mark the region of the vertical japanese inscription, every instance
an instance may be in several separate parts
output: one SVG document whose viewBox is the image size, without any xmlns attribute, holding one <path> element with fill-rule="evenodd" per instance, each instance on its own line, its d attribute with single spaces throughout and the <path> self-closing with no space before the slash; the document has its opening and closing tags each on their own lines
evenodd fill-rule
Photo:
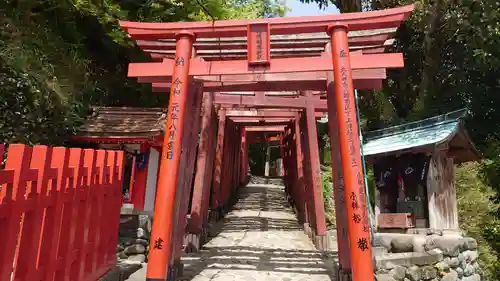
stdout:
<svg viewBox="0 0 500 281">
<path fill-rule="evenodd" d="M 168 138 L 168 142 L 166 146 L 167 149 L 165 157 L 169 160 L 172 160 L 174 155 L 174 148 L 177 144 L 175 142 L 175 138 L 177 130 L 177 122 L 180 108 L 178 103 L 174 99 L 171 105 L 169 114 L 170 123 L 167 128 Z M 181 87 L 183 83 L 179 77 L 176 77 L 172 84 L 172 92 L 174 96 L 179 96 L 181 92 Z M 185 60 L 183 56 L 176 58 L 176 67 L 185 67 Z"/>
<path fill-rule="evenodd" d="M 342 62 L 340 71 L 341 75 L 341 92 L 344 103 L 344 115 L 346 118 L 346 132 L 348 140 L 348 148 L 350 159 L 351 168 L 356 168 L 356 185 L 350 195 L 350 203 L 353 211 L 353 215 L 352 219 L 355 224 L 361 224 L 362 231 L 367 235 L 370 230 L 368 219 L 367 208 L 365 198 L 364 181 L 363 176 L 360 170 L 361 166 L 360 159 L 356 152 L 356 141 L 359 141 L 354 130 L 358 130 L 355 125 L 358 120 L 351 120 L 352 112 L 352 98 L 349 89 L 348 73 L 344 63 L 349 57 L 345 49 L 340 49 L 338 56 Z M 365 237 L 359 237 L 357 240 L 357 246 L 361 251 L 365 251 L 369 249 L 369 240 Z"/>
<path fill-rule="evenodd" d="M 269 28 L 269 24 L 259 23 L 255 23 L 248 26 L 248 61 L 250 65 L 260 65 L 260 66 L 269 64 L 270 56 L 270 45 Z"/>
<path fill-rule="evenodd" d="M 256 38 L 257 56 L 257 60 L 262 60 L 263 58 L 263 33 L 260 27 L 256 30 Z"/>
<path fill-rule="evenodd" d="M 154 249 L 162 250 L 163 248 L 163 244 L 164 240 L 160 237 L 159 237 L 155 239 L 154 244 Z"/>
<path fill-rule="evenodd" d="M 348 145 L 351 163 L 352 168 L 358 167 L 359 163 L 359 159 L 357 159 L 355 152 L 355 147 L 354 142 L 356 141 L 354 138 L 354 131 L 352 130 L 358 129 L 353 127 L 353 121 L 351 118 L 351 102 L 350 95 L 348 87 L 348 79 L 347 70 L 343 64 L 341 67 L 341 76 L 342 94 L 344 101 L 344 113 L 347 119 L 347 127 Z M 340 50 L 339 57 L 344 58 L 348 58 L 344 50 Z"/>
</svg>

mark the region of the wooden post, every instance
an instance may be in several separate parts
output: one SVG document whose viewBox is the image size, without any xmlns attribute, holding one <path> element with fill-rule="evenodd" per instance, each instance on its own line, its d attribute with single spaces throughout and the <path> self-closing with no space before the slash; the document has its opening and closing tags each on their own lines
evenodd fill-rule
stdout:
<svg viewBox="0 0 500 281">
<path fill-rule="evenodd" d="M 349 246 L 349 240 L 347 230 L 347 222 L 346 203 L 344 195 L 345 190 L 342 165 L 340 152 L 338 119 L 337 116 L 337 108 L 335 99 L 332 98 L 327 100 L 329 109 L 328 116 L 329 121 L 328 124 L 329 135 L 331 151 L 331 161 L 333 188 L 333 195 L 335 204 L 336 224 L 337 239 L 339 260 L 340 267 L 339 272 L 339 277 L 341 281 L 349 279 L 351 274 L 351 268 Z M 335 96 L 335 89 L 333 77 L 333 73 L 329 73 L 327 76 L 327 96 Z M 331 55 L 331 45 L 327 44 L 326 52 Z"/>
<path fill-rule="evenodd" d="M 333 66 L 335 90 L 335 95 L 328 95 L 327 99 L 334 99 L 336 103 L 339 131 L 339 137 L 340 151 L 345 187 L 345 191 L 344 195 L 348 202 L 346 205 L 348 221 L 348 228 L 352 270 L 352 281 L 374 281 L 374 271 L 370 238 L 370 227 L 368 221 L 367 208 L 364 189 L 365 190 L 361 159 L 357 117 L 354 96 L 352 74 L 349 58 L 350 59 L 347 32 L 347 26 L 338 24 L 329 27 L 328 32 L 331 38 Z M 328 104 L 333 105 L 333 101 Z M 333 112 L 333 108 L 329 110 Z"/>
<path fill-rule="evenodd" d="M 189 80 L 189 68 L 194 38 L 194 34 L 187 32 L 182 32 L 177 35 L 175 68 L 172 77 L 172 85 L 170 95 L 170 101 L 166 123 L 166 127 L 163 145 L 163 154 L 161 159 L 159 179 L 151 239 L 152 244 L 149 253 L 147 273 L 146 281 L 157 281 L 166 279 L 168 272 L 167 266 L 170 260 L 170 249 L 173 236 L 172 231 L 174 219 L 174 212 L 177 184 L 180 164 L 182 140 L 184 132 L 185 112 L 187 100 Z"/>
<path fill-rule="evenodd" d="M 299 223 L 302 223 L 305 230 L 307 234 L 309 222 L 308 210 L 306 184 L 306 180 L 304 171 L 303 160 L 304 159 L 303 154 L 302 142 L 301 125 L 300 127 L 301 119 L 301 114 L 297 113 L 294 123 L 295 147 L 294 149 L 296 158 L 297 182 L 297 191 L 300 207 L 299 209 L 301 212 L 299 219 Z"/>
<path fill-rule="evenodd" d="M 304 199 L 307 206 L 307 219 L 308 223 L 306 226 L 306 233 L 312 238 L 314 234 L 315 230 L 315 220 L 316 218 L 314 214 L 314 204 L 313 195 L 314 191 L 312 187 L 314 186 L 313 183 L 312 172 L 310 160 L 309 138 L 308 133 L 305 113 L 301 115 L 300 123 L 301 131 L 301 139 L 303 155 L 302 162 L 303 162 L 304 178 Z"/>
<path fill-rule="evenodd" d="M 314 243 L 319 250 L 326 250 L 328 238 L 326 235 L 326 221 L 325 217 L 323 193 L 322 179 L 320 167 L 318 140 L 314 104 L 308 103 L 305 111 L 306 111 L 305 117 L 307 126 L 308 150 L 308 163 L 310 167 L 310 171 L 312 195 L 312 202 L 314 218 Z M 312 97 L 312 93 L 307 91 L 305 96 Z"/>
<path fill-rule="evenodd" d="M 134 205 L 134 209 L 139 210 L 144 210 L 147 181 L 148 169 L 148 161 L 141 168 L 137 167 L 137 159 L 133 162 L 134 166 L 133 168 L 134 174 L 134 178 L 132 178 L 133 182 L 133 191 L 132 202 Z M 151 148 L 150 144 L 140 144 L 140 148 L 139 152 L 142 153 L 150 152 Z"/>
<path fill-rule="evenodd" d="M 202 120 L 200 136 L 200 142 L 198 148 L 197 164 L 192 199 L 190 217 L 187 228 L 188 242 L 187 246 L 189 251 L 198 251 L 201 246 L 201 236 L 204 219 L 203 214 L 207 212 L 203 209 L 209 206 L 204 204 L 204 200 L 209 200 L 206 198 L 207 190 L 209 191 L 211 187 L 212 169 L 213 164 L 209 162 L 210 154 L 212 139 L 215 132 L 212 127 L 213 109 L 213 93 L 204 92 L 203 95 Z"/>
<path fill-rule="evenodd" d="M 248 152 L 247 135 L 246 128 L 242 126 L 241 131 L 241 180 L 241 184 L 243 185 L 247 183 L 248 179 Z"/>
<path fill-rule="evenodd" d="M 181 258 L 183 251 L 185 230 L 186 226 L 188 209 L 189 197 L 191 194 L 193 175 L 194 170 L 196 149 L 198 137 L 198 133 L 200 121 L 200 112 L 202 93 L 202 86 L 198 84 L 191 88 L 188 99 L 189 102 L 188 107 L 190 116 L 194 116 L 191 122 L 185 122 L 185 128 L 186 134 L 183 140 L 183 162 L 181 166 L 182 168 L 178 183 L 178 190 L 180 194 L 180 202 L 176 225 L 176 230 L 174 239 L 174 257 L 173 264 L 175 271 L 175 278 L 182 275 L 183 267 L 181 262 Z"/>
<path fill-rule="evenodd" d="M 208 216 L 211 204 L 211 200 L 212 192 L 215 161 L 216 153 L 217 137 L 216 130 L 218 121 L 217 116 L 215 109 L 211 106 L 211 115 L 209 127 L 207 130 L 209 137 L 209 145 L 208 164 L 205 183 L 208 183 L 208 188 L 204 189 L 203 202 L 202 200 L 203 205 L 202 210 L 203 210 L 202 217 L 204 220 L 203 226 L 208 230 L 210 219 Z"/>
<path fill-rule="evenodd" d="M 216 221 L 220 216 L 221 207 L 222 183 L 222 172 L 224 156 L 223 154 L 225 143 L 224 144 L 225 138 L 226 116 L 224 110 L 221 110 L 218 115 L 219 124 L 218 125 L 218 131 L 216 153 L 215 159 L 214 178 L 212 196 L 212 208 L 214 212 Z"/>
</svg>

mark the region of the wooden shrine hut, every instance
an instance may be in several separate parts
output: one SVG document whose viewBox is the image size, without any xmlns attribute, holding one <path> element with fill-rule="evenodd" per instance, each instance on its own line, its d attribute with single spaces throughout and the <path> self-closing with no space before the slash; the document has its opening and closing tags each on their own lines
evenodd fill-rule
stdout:
<svg viewBox="0 0 500 281">
<path fill-rule="evenodd" d="M 166 117 L 166 109 L 162 108 L 105 107 L 93 107 L 85 122 L 71 139 L 75 142 L 93 144 L 99 148 L 108 149 L 121 149 L 127 152 L 126 171 L 124 185 L 125 201 L 132 204 L 135 210 L 149 212 L 153 211 L 159 167 L 163 129 Z"/>
<path fill-rule="evenodd" d="M 459 230 L 456 191 L 454 180 L 454 166 L 461 163 L 479 160 L 481 156 L 474 146 L 464 126 L 464 119 L 467 114 L 467 110 L 463 109 L 423 120 L 369 132 L 364 135 L 363 151 L 368 164 L 373 167 L 375 182 L 375 221 L 379 231 L 398 231 L 419 228 L 426 228 L 437 229 L 454 232 Z"/>
</svg>

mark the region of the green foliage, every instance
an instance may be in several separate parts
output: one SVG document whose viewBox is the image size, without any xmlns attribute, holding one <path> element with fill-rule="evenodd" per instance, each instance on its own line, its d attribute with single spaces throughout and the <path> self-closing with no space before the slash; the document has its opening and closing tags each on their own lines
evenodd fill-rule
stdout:
<svg viewBox="0 0 500 281">
<path fill-rule="evenodd" d="M 335 210 L 335 206 L 333 194 L 332 172 L 330 166 L 321 166 L 322 183 L 323 189 L 324 206 L 327 225 L 330 227 L 335 227 L 336 223 Z"/>
<path fill-rule="evenodd" d="M 456 168 L 456 180 L 457 196 L 459 208 L 459 221 L 460 225 L 468 235 L 477 239 L 479 247 L 480 257 L 480 263 L 487 280 L 496 280 L 494 276 L 499 276 L 500 262 L 499 258 L 495 253 L 499 251 L 500 242 L 500 220 L 498 216 L 499 204 L 489 199 L 497 194 L 482 182 L 481 177 L 482 165 L 478 163 L 470 163 Z"/>
<path fill-rule="evenodd" d="M 286 8 L 282 0 L 184 0 L 154 1 L 139 0 L 103 1 L 75 0 L 58 1 L 54 0 L 34 1 L 7 0 L 0 3 L 0 114 L 0 142 L 11 142 L 60 144 L 72 134 L 85 116 L 89 105 L 129 106 L 165 106 L 168 102 L 168 95 L 152 94 L 149 86 L 140 85 L 133 79 L 127 78 L 128 62 L 147 59 L 118 25 L 118 20 L 145 21 L 190 21 L 220 19 L 255 18 L 284 15 Z"/>
</svg>

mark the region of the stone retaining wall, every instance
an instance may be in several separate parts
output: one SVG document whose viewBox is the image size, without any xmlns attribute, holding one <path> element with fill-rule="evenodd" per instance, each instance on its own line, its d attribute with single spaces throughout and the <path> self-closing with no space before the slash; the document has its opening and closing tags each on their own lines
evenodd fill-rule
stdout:
<svg viewBox="0 0 500 281">
<path fill-rule="evenodd" d="M 149 249 L 149 242 L 151 227 L 151 220 L 148 215 L 130 214 L 123 215 L 122 213 L 120 220 L 119 239 L 119 243 L 117 246 L 117 257 L 119 261 L 126 261 L 132 263 L 142 263 L 146 262 Z"/>
<path fill-rule="evenodd" d="M 374 239 L 374 243 L 376 270 L 376 280 L 381 281 L 461 281 L 481 281 L 481 270 L 477 261 L 478 257 L 477 247 L 477 243 L 475 239 L 458 235 L 446 236 L 435 235 L 377 233 Z"/>
</svg>

